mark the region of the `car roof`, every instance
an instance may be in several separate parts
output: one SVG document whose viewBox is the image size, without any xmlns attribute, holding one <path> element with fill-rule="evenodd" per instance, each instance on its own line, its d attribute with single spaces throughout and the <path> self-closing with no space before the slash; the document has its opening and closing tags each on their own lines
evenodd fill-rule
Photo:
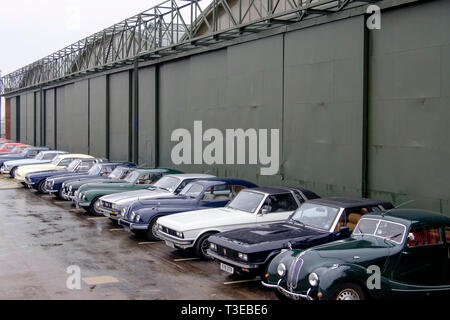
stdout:
<svg viewBox="0 0 450 320">
<path fill-rule="evenodd" d="M 95 157 L 89 156 L 91 155 L 79 154 L 61 154 L 62 159 L 69 158 L 92 158 L 92 159 Z"/>
<path fill-rule="evenodd" d="M 364 217 L 370 217 L 379 218 L 384 216 L 385 219 L 394 221 L 398 222 L 402 222 L 406 224 L 413 224 L 438 225 L 443 225 L 450 226 L 450 217 L 435 212 L 417 209 L 394 209 L 384 212 L 377 212 L 368 214 Z"/>
<path fill-rule="evenodd" d="M 182 179 L 202 179 L 215 178 L 215 176 L 207 174 L 170 174 L 166 176 L 174 177 Z"/>
<path fill-rule="evenodd" d="M 309 202 L 323 205 L 336 207 L 348 209 L 361 207 L 368 206 L 373 206 L 386 204 L 390 204 L 390 202 L 373 199 L 362 198 L 354 197 L 332 197 L 328 198 L 320 198 L 308 201 Z"/>
<path fill-rule="evenodd" d="M 234 178 L 220 178 L 214 177 L 216 178 L 200 179 L 194 181 L 194 182 L 206 187 L 217 185 L 231 184 L 234 185 L 242 185 L 250 187 L 254 187 L 257 186 L 253 183 L 245 180 Z"/>
<path fill-rule="evenodd" d="M 67 154 L 67 152 L 66 151 L 52 150 L 44 150 L 40 152 L 43 152 L 41 153 L 48 154 L 57 153 L 62 155 L 63 154 Z"/>
</svg>

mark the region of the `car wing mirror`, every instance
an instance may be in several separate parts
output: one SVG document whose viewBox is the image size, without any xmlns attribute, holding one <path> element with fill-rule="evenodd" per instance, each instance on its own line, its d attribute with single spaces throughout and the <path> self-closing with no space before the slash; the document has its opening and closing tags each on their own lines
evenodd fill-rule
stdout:
<svg viewBox="0 0 450 320">
<path fill-rule="evenodd" d="M 263 206 L 260 212 L 260 215 L 265 215 L 269 213 L 270 213 L 271 207 L 267 205 L 265 206 Z"/>
</svg>

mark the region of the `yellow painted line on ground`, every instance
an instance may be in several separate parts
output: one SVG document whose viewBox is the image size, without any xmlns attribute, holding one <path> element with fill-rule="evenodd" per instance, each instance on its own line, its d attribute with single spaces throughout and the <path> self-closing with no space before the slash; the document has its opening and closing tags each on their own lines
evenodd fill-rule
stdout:
<svg viewBox="0 0 450 320">
<path fill-rule="evenodd" d="M 13 190 L 20 189 L 23 187 L 18 187 L 20 186 L 16 187 L 6 187 L 4 188 L 0 187 L 0 190 Z"/>
<path fill-rule="evenodd" d="M 88 218 L 87 220 L 93 221 L 100 220 L 104 220 L 109 218 L 106 217 L 97 217 L 93 218 Z"/>
<path fill-rule="evenodd" d="M 122 229 L 110 229 L 111 232 L 121 231 L 125 231 Z"/>
<path fill-rule="evenodd" d="M 183 259 L 174 259 L 174 262 L 179 262 L 194 261 L 199 260 L 199 258 L 185 258 Z"/>
<path fill-rule="evenodd" d="M 57 204 L 65 204 L 68 202 L 64 201 L 55 201 L 52 203 Z"/>
<path fill-rule="evenodd" d="M 120 281 L 114 277 L 110 276 L 101 276 L 97 277 L 90 277 L 81 279 L 84 280 L 82 281 L 89 285 L 97 285 L 114 283 L 118 283 Z"/>
<path fill-rule="evenodd" d="M 260 281 L 260 279 L 250 279 L 248 280 L 241 280 L 237 281 L 225 282 L 222 284 L 227 285 L 240 284 L 244 283 L 255 282 Z"/>
<path fill-rule="evenodd" d="M 155 244 L 158 242 L 141 242 L 137 244 L 140 245 L 146 245 L 151 244 Z"/>
</svg>

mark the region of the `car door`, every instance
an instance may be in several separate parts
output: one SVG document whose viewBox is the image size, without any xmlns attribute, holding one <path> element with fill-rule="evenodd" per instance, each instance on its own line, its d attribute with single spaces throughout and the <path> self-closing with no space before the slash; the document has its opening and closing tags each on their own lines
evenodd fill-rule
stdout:
<svg viewBox="0 0 450 320">
<path fill-rule="evenodd" d="M 283 194 L 271 195 L 267 196 L 258 214 L 256 220 L 259 225 L 267 224 L 275 222 L 279 222 L 284 221 L 290 217 L 290 216 L 298 207 L 297 203 L 291 193 L 285 193 Z"/>
<path fill-rule="evenodd" d="M 448 260 L 448 252 L 446 243 L 443 241 L 442 236 L 441 228 L 433 226 L 419 226 L 411 228 L 407 242 L 399 255 L 398 262 L 393 273 L 393 279 L 406 284 L 420 286 L 439 286 L 445 283 L 444 278 Z"/>
</svg>

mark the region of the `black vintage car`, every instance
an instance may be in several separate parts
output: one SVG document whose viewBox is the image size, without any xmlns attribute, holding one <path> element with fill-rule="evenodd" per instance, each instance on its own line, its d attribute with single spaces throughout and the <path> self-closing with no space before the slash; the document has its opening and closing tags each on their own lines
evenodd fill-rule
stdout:
<svg viewBox="0 0 450 320">
<path fill-rule="evenodd" d="M 349 237 L 363 215 L 372 212 L 378 212 L 394 208 L 390 202 L 359 198 L 326 198 L 310 200 L 303 204 L 288 220 L 284 222 L 234 230 L 213 235 L 209 239 L 210 246 L 208 254 L 220 263 L 221 270 L 232 274 L 249 275 L 263 275 L 272 259 L 283 250 L 290 249 L 303 249 Z M 246 261 L 238 257 L 247 257 Z"/>
</svg>

